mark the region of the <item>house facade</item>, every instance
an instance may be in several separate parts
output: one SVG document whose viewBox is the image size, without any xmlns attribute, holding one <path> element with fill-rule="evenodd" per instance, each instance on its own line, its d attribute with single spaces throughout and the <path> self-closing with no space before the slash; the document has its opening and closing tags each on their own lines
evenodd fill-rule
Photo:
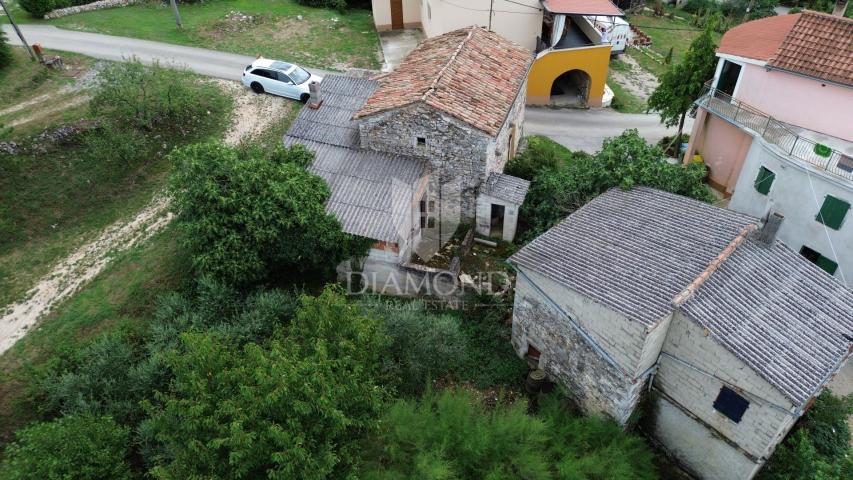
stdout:
<svg viewBox="0 0 853 480">
<path fill-rule="evenodd" d="M 685 158 L 690 163 L 698 154 L 709 168 L 711 184 L 731 196 L 729 208 L 755 216 L 761 216 L 770 211 L 781 213 L 786 219 L 779 233 L 780 239 L 849 285 L 853 278 L 853 213 L 849 212 L 853 197 L 853 106 L 853 19 L 806 11 L 799 14 L 771 17 L 742 24 L 728 31 L 721 40 L 717 70 L 705 93 L 697 102 L 697 116 Z"/>
<path fill-rule="evenodd" d="M 580 2 L 565 0 L 470 0 L 463 2 L 440 0 L 373 0 L 372 5 L 375 24 L 378 31 L 407 28 L 421 28 L 429 38 L 472 25 L 477 25 L 493 31 L 536 54 L 525 95 L 528 104 L 545 105 L 551 104 L 599 107 L 608 104 L 613 94 L 605 94 L 611 49 L 607 18 L 623 17 L 623 12 L 608 0 L 587 0 Z M 594 26 L 593 17 L 599 17 L 598 28 Z"/>
<path fill-rule="evenodd" d="M 361 270 L 378 274 L 373 283 L 402 282 L 399 266 L 408 263 L 415 253 L 422 258 L 433 254 L 453 235 L 459 225 L 473 223 L 489 225 L 487 234 L 510 241 L 514 235 L 517 212 L 527 191 L 528 182 L 501 173 L 518 148 L 524 116 L 524 92 L 532 55 L 525 49 L 480 27 L 468 27 L 425 40 L 393 72 L 372 78 L 329 76 L 320 84 L 320 95 L 301 111 L 285 137 L 285 145 L 303 144 L 317 154 L 311 170 L 325 179 L 332 193 L 326 209 L 337 216 L 346 232 L 376 241 Z M 501 178 L 498 185 L 486 181 L 491 178 Z M 482 186 L 487 196 L 479 197 Z"/>
<path fill-rule="evenodd" d="M 564 387 L 584 412 L 608 415 L 623 425 L 629 421 L 643 395 L 651 395 L 652 434 L 681 464 L 700 479 L 752 479 L 817 394 L 844 365 L 853 347 L 853 292 L 776 238 L 783 217 L 773 215 L 761 223 L 757 218 L 642 186 L 628 191 L 614 189 L 604 193 L 509 258 L 518 272 L 511 339 L 516 352 Z"/>
</svg>

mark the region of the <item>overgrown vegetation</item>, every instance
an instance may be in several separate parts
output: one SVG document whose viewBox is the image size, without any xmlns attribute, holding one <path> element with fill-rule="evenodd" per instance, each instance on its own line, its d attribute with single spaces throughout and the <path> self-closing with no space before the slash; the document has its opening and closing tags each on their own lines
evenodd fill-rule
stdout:
<svg viewBox="0 0 853 480">
<path fill-rule="evenodd" d="M 759 478 L 763 480 L 839 480 L 853 478 L 853 450 L 850 443 L 850 433 L 848 417 L 853 414 L 853 396 L 840 398 L 825 390 L 815 401 L 810 410 L 803 416 L 784 442 L 777 447 L 766 467 L 761 471 Z"/>
<path fill-rule="evenodd" d="M 713 198 L 704 183 L 708 171 L 703 164 L 691 164 L 687 166 L 667 162 L 663 150 L 658 146 L 650 145 L 634 130 L 628 130 L 618 137 L 607 139 L 598 153 L 593 156 L 582 152 L 571 152 L 546 139 L 531 140 L 528 149 L 509 163 L 507 170 L 516 172 L 523 168 L 523 178 L 532 179 L 531 186 L 521 210 L 521 231 L 519 241 L 523 243 L 533 239 L 604 191 L 614 187 L 627 188 L 643 185 L 710 202 Z"/>
<path fill-rule="evenodd" d="M 11 46 L 8 44 L 8 40 L 5 35 L 6 32 L 0 31 L 0 72 L 3 72 L 4 70 L 12 65 L 14 61 L 14 57 Z"/>
<path fill-rule="evenodd" d="M 491 409 L 484 408 L 478 395 L 466 390 L 447 390 L 440 392 L 428 392 L 421 400 L 403 399 L 393 404 L 383 418 L 381 434 L 370 445 L 364 467 L 366 479 L 388 479 L 407 478 L 430 479 L 552 479 L 557 480 L 615 478 L 633 480 L 657 478 L 651 450 L 641 439 L 623 432 L 614 422 L 595 417 L 580 417 L 566 411 L 554 395 L 542 398 L 537 416 L 528 415 L 526 402 L 502 403 Z"/>
<path fill-rule="evenodd" d="M 169 183 L 179 226 L 184 244 L 192 254 L 193 262 L 198 273 L 233 285 L 246 285 L 266 280 L 272 276 L 306 275 L 311 273 L 328 274 L 343 260 L 366 253 L 369 246 L 368 240 L 345 234 L 335 216 L 326 212 L 325 203 L 331 194 L 324 180 L 306 170 L 314 154 L 300 145 L 290 148 L 279 147 L 270 154 L 256 148 L 238 149 L 219 144 L 199 144 L 177 149 L 169 155 L 174 167 Z"/>
</svg>

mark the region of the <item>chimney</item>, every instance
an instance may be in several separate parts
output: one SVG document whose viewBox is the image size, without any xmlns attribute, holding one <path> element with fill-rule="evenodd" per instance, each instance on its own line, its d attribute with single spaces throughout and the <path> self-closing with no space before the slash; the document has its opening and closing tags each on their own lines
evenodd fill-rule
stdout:
<svg viewBox="0 0 853 480">
<path fill-rule="evenodd" d="M 316 81 L 311 81 L 309 84 L 310 97 L 308 101 L 308 107 L 312 109 L 317 109 L 321 106 L 323 101 L 321 93 L 321 83 Z"/>
<path fill-rule="evenodd" d="M 832 12 L 832 16 L 844 17 L 846 9 L 848 4 L 848 0 L 836 0 L 834 8 Z"/>
<path fill-rule="evenodd" d="M 784 216 L 778 213 L 771 213 L 767 218 L 757 235 L 757 239 L 764 244 L 768 246 L 772 246 L 776 239 L 780 227 L 784 218 Z"/>
</svg>

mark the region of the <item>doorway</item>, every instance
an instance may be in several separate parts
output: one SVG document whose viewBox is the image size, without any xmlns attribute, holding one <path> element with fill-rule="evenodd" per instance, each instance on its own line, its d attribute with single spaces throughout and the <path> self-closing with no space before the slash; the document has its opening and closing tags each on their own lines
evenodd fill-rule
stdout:
<svg viewBox="0 0 853 480">
<path fill-rule="evenodd" d="M 716 89 L 730 96 L 734 96 L 735 89 L 740 76 L 741 69 L 741 65 L 725 60 L 717 83 Z"/>
<path fill-rule="evenodd" d="M 390 0 L 391 19 L 392 27 L 395 30 L 404 28 L 403 5 L 402 0 Z"/>
<path fill-rule="evenodd" d="M 492 237 L 503 238 L 505 209 L 504 205 L 491 204 L 490 231 L 490 236 Z"/>
<path fill-rule="evenodd" d="M 554 80 L 551 91 L 551 104 L 559 106 L 580 107 L 587 107 L 591 78 L 584 70 L 575 69 L 564 73 Z"/>
</svg>

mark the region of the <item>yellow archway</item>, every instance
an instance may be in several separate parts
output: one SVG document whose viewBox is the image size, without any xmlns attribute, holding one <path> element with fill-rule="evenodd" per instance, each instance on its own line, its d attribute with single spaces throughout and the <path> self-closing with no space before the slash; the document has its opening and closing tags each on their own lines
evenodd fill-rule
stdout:
<svg viewBox="0 0 853 480">
<path fill-rule="evenodd" d="M 551 103 L 551 94 L 554 83 L 560 76 L 572 70 L 581 70 L 589 76 L 589 83 L 587 104 L 591 107 L 601 107 L 610 59 L 610 45 L 602 46 L 585 47 L 562 50 L 554 50 L 541 53 L 532 66 L 528 77 L 527 98 L 527 103 L 534 105 L 546 105 Z"/>
</svg>

